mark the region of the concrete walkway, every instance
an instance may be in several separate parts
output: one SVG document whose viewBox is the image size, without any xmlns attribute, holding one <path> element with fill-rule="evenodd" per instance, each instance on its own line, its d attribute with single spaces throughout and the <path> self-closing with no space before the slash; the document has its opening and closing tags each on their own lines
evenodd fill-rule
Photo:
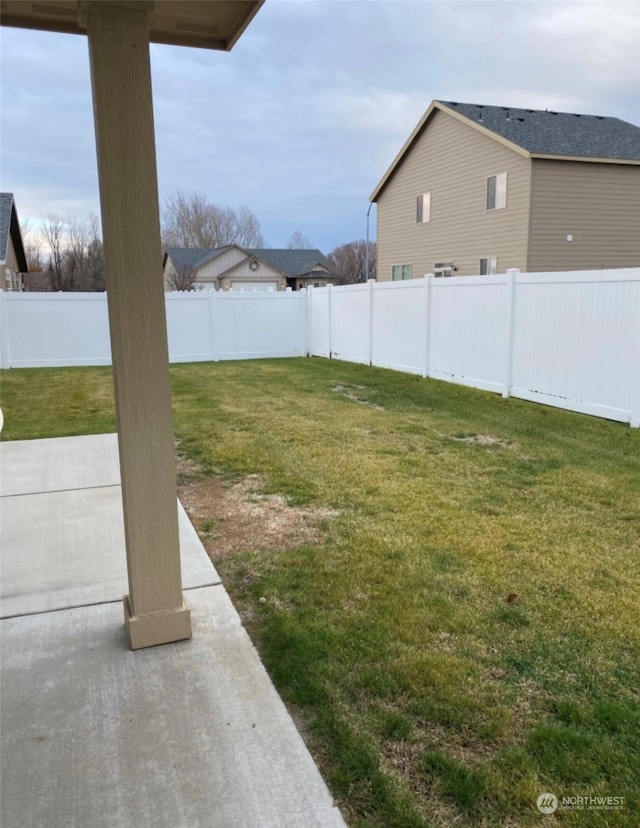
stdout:
<svg viewBox="0 0 640 828">
<path fill-rule="evenodd" d="M 2 784 L 0 823 L 8 828 L 134 828 L 272 828 L 306 828 L 345 825 L 294 724 L 269 679 L 218 576 L 181 506 L 180 525 L 183 583 L 192 612 L 193 640 L 131 652 L 125 638 L 121 597 L 128 591 L 121 507 L 116 434 L 0 444 L 0 502 L 2 694 L 1 698 Z"/>
</svg>

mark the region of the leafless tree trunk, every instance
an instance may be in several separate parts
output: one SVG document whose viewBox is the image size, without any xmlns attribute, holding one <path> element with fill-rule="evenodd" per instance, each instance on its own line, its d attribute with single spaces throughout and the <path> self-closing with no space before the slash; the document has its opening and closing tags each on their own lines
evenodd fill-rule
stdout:
<svg viewBox="0 0 640 828">
<path fill-rule="evenodd" d="M 65 225 L 63 220 L 59 215 L 53 214 L 49 214 L 44 221 L 42 229 L 42 234 L 50 251 L 48 270 L 52 285 L 54 291 L 66 290 L 66 276 L 63 269 Z"/>
</svg>

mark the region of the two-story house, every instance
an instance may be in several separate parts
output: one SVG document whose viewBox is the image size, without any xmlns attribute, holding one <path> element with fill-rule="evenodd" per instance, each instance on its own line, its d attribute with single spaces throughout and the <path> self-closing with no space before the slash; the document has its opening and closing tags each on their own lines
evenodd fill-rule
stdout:
<svg viewBox="0 0 640 828">
<path fill-rule="evenodd" d="M 616 118 L 451 102 L 433 101 L 370 197 L 377 205 L 378 280 L 418 278 L 430 272 L 440 276 L 489 274 L 515 268 L 529 272 L 575 270 L 640 266 L 640 128 Z"/>
</svg>

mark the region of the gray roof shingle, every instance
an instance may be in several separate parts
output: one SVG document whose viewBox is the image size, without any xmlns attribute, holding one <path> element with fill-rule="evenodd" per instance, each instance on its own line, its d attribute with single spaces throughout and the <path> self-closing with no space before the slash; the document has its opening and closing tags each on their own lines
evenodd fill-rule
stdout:
<svg viewBox="0 0 640 828">
<path fill-rule="evenodd" d="M 294 277 L 302 274 L 319 262 L 331 270 L 331 266 L 325 256 L 318 249 L 246 249 L 250 255 L 258 257 L 290 277 Z"/>
<path fill-rule="evenodd" d="M 178 269 L 182 268 L 189 269 L 194 268 L 205 258 L 214 258 L 213 253 L 219 254 L 224 248 L 187 248 L 167 247 L 166 252 L 171 259 L 175 268 Z"/>
<path fill-rule="evenodd" d="M 302 250 L 265 248 L 260 249 L 240 248 L 249 256 L 255 256 L 261 259 L 289 277 L 293 277 L 303 274 L 315 265 L 320 263 L 331 270 L 330 264 L 326 257 L 317 249 L 306 249 Z M 210 261 L 227 249 L 229 247 L 211 248 L 178 248 L 170 247 L 165 250 L 176 268 L 196 268 L 206 261 Z"/>
<path fill-rule="evenodd" d="M 535 154 L 569 156 L 589 158 L 614 158 L 628 160 L 640 160 L 640 127 L 616 118 L 611 117 L 483 105 L 445 101 L 437 101 L 443 106 L 486 128 L 528 151 Z"/>
</svg>

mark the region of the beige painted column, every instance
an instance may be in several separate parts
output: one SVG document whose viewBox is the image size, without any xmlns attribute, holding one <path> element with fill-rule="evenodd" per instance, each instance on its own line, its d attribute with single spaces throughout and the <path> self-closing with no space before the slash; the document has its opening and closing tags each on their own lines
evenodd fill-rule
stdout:
<svg viewBox="0 0 640 828">
<path fill-rule="evenodd" d="M 182 595 L 175 468 L 164 291 L 163 283 L 148 31 L 152 3 L 104 1 L 81 4 L 88 35 L 91 67 L 111 343 L 118 431 L 129 588 L 129 595 L 124 598 L 125 621 L 131 647 L 135 649 L 191 637 L 190 612 Z"/>
</svg>

